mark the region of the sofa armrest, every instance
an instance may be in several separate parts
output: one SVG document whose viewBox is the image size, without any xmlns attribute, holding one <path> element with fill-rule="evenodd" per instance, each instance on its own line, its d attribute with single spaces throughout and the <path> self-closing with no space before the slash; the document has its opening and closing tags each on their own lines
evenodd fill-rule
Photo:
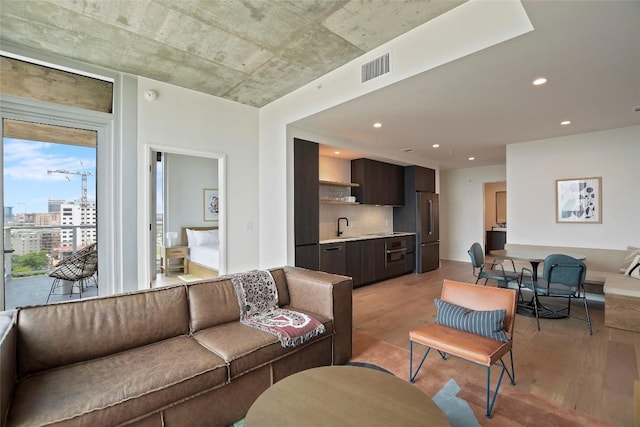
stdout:
<svg viewBox="0 0 640 427">
<path fill-rule="evenodd" d="M 333 320 L 335 334 L 334 338 L 333 359 L 333 364 L 343 364 L 352 357 L 352 279 L 349 277 L 295 267 L 285 267 L 284 271 L 290 296 L 290 306 L 319 314 Z"/>
<path fill-rule="evenodd" d="M 12 399 L 16 381 L 16 354 L 17 328 L 15 311 L 0 311 L 0 413 L 0 425 L 5 425 L 9 406 Z"/>
</svg>

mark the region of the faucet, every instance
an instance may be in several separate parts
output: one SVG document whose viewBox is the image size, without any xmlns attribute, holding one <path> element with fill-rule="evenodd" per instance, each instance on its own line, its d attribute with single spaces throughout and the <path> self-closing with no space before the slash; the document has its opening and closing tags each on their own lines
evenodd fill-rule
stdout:
<svg viewBox="0 0 640 427">
<path fill-rule="evenodd" d="M 339 217 L 337 221 L 338 230 L 337 231 L 337 236 L 340 237 L 343 233 L 344 232 L 340 231 L 340 220 L 344 219 L 346 222 L 347 227 L 349 226 L 349 222 L 348 218 L 344 217 Z"/>
</svg>

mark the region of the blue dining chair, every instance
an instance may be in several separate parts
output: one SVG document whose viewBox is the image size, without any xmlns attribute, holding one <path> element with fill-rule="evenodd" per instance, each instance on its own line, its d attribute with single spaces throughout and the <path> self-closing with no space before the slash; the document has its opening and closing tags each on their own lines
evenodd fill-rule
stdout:
<svg viewBox="0 0 640 427">
<path fill-rule="evenodd" d="M 544 259 L 543 277 L 533 281 L 531 269 L 523 268 L 522 273 L 523 277 L 527 276 L 531 279 L 522 281 L 522 286 L 534 292 L 533 301 L 538 330 L 540 330 L 539 318 L 543 312 L 547 318 L 548 315 L 560 317 L 571 317 L 571 299 L 583 299 L 586 319 L 578 318 L 587 322 L 590 335 L 592 335 L 592 326 L 588 310 L 588 305 L 584 285 L 587 269 L 585 263 L 568 255 L 560 254 L 551 254 Z M 554 307 L 543 304 L 538 298 L 542 296 L 546 298 L 563 298 L 567 300 L 567 306 Z"/>
<path fill-rule="evenodd" d="M 485 279 L 484 284 L 485 286 L 488 280 L 496 280 L 498 283 L 498 287 L 507 288 L 509 282 L 516 282 L 519 289 L 520 285 L 520 276 L 516 271 L 515 265 L 511 259 L 513 271 L 505 271 L 502 259 L 497 258 L 492 262 L 485 262 L 483 247 L 477 242 L 472 244 L 471 248 L 467 251 L 470 257 L 473 270 L 473 274 L 476 279 L 476 285 L 481 279 Z"/>
</svg>

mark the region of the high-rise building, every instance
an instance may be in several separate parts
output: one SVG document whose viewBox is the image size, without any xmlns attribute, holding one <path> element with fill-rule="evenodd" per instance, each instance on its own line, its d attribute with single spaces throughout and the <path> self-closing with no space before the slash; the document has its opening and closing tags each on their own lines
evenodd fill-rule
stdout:
<svg viewBox="0 0 640 427">
<path fill-rule="evenodd" d="M 50 199 L 48 201 L 48 212 L 60 212 L 61 206 L 61 205 L 66 202 L 64 200 Z"/>
<path fill-rule="evenodd" d="M 74 226 L 93 225 L 93 227 L 84 227 L 62 228 L 60 241 L 62 252 L 71 252 L 74 245 L 74 234 L 75 236 L 75 247 L 80 248 L 96 241 L 97 232 L 96 227 L 96 207 L 95 202 L 88 202 L 84 205 L 78 201 L 73 203 L 67 202 L 60 204 L 60 225 Z"/>
</svg>

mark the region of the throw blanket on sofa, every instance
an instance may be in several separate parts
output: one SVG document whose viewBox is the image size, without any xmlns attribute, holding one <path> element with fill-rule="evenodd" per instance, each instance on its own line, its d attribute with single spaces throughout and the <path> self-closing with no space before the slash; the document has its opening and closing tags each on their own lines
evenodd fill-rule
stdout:
<svg viewBox="0 0 640 427">
<path fill-rule="evenodd" d="M 325 332 L 324 325 L 314 318 L 302 313 L 278 307 L 278 298 L 276 284 L 270 272 L 258 270 L 231 275 L 231 279 L 238 301 L 240 309 L 240 321 L 244 324 L 272 334 L 276 335 L 283 347 L 293 347 Z"/>
</svg>

